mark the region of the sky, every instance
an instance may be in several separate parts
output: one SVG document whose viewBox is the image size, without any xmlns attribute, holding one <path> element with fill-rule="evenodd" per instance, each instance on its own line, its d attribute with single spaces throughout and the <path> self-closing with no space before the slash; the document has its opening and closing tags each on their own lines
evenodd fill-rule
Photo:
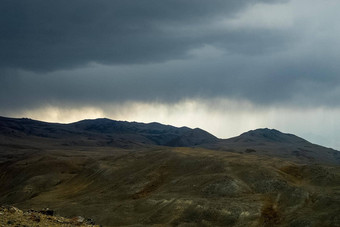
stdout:
<svg viewBox="0 0 340 227">
<path fill-rule="evenodd" d="M 0 4 L 0 115 L 10 117 L 25 117 L 52 122 L 72 122 L 84 119 L 106 117 L 111 119 L 144 122 L 157 122 L 179 126 L 200 127 L 221 138 L 228 138 L 256 128 L 273 128 L 300 136 L 312 142 L 340 150 L 340 25 L 340 1 L 334 0 L 146 0 L 57 0 L 2 0 Z"/>
</svg>

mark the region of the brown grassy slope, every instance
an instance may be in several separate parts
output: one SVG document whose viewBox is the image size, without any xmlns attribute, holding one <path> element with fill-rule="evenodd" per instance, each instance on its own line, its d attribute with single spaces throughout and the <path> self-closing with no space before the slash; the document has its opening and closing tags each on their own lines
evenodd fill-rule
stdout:
<svg viewBox="0 0 340 227">
<path fill-rule="evenodd" d="M 46 207 L 56 210 L 58 214 L 68 217 L 79 215 L 94 219 L 98 223 L 109 226 L 142 224 L 147 225 L 153 224 L 227 226 L 340 226 L 340 166 L 333 166 L 300 164 L 278 158 L 259 156 L 255 154 L 242 154 L 214 151 L 197 148 L 180 148 L 152 147 L 135 150 L 126 150 L 103 147 L 78 147 L 74 146 L 67 149 L 58 147 L 46 147 L 39 152 L 23 158 L 0 164 L 0 204 L 13 204 L 22 209 L 40 209 Z"/>
</svg>

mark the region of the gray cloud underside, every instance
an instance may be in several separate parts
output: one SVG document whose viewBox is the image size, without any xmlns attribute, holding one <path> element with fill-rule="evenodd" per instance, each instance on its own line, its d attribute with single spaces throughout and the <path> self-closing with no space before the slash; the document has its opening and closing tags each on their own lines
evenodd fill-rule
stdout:
<svg viewBox="0 0 340 227">
<path fill-rule="evenodd" d="M 340 78 L 331 70 L 319 70 L 320 64 L 315 67 L 310 67 L 309 61 L 289 62 L 281 63 L 282 60 L 287 60 L 287 56 L 277 57 L 272 59 L 242 56 L 237 58 L 224 56 L 210 61 L 204 59 L 183 60 L 151 65 L 106 67 L 96 66 L 69 71 L 60 71 L 43 74 L 28 72 L 20 72 L 16 75 L 12 74 L 2 78 L 2 88 L 0 92 L 0 102 L 4 109 L 40 107 L 39 105 L 51 104 L 88 105 L 104 105 L 108 103 L 130 101 L 153 102 L 151 101 L 176 102 L 184 98 L 203 98 L 226 97 L 234 99 L 245 99 L 262 106 L 272 105 L 325 106 L 339 107 L 338 98 L 340 94 L 339 86 Z M 325 76 L 319 77 L 320 72 Z M 271 67 L 265 67 L 268 63 Z M 322 67 L 327 68 L 328 64 Z"/>
<path fill-rule="evenodd" d="M 224 97 L 236 99 L 245 99 L 259 105 L 283 105 L 339 107 L 340 87 L 339 45 L 338 30 L 333 26 L 336 18 L 325 19 L 328 15 L 321 14 L 308 25 L 309 17 L 291 26 L 264 26 L 228 28 L 214 27 L 222 19 L 233 19 L 240 13 L 257 3 L 288 4 L 287 1 L 252 1 L 248 0 L 222 1 L 215 0 L 209 1 L 155 1 L 116 1 L 46 1 L 27 1 L 3 0 L 0 9 L 0 110 L 38 107 L 46 104 L 95 105 L 113 102 L 132 101 L 154 101 L 175 102 L 185 98 L 205 98 Z M 314 21 L 320 22 L 320 27 L 315 26 Z M 193 49 L 201 53 L 196 56 Z"/>
<path fill-rule="evenodd" d="M 141 1 L 137 0 L 132 1 L 118 0 L 111 1 L 107 0 L 76 0 L 72 1 L 60 0 L 56 1 L 50 0 L 33 0 L 29 1 L 13 0 L 3 0 L 0 6 L 0 31 L 1 35 L 0 44 L 0 67 L 6 67 L 26 69 L 36 71 L 47 71 L 80 66 L 92 62 L 107 64 L 120 64 L 157 62 L 186 57 L 186 51 L 206 43 L 219 43 L 237 51 L 238 47 L 250 41 L 245 37 L 249 36 L 249 32 L 230 33 L 221 31 L 208 32 L 199 27 L 194 33 L 191 29 L 200 25 L 207 26 L 220 18 L 231 17 L 244 8 L 258 2 L 280 2 L 276 0 L 252 0 L 213 0 L 209 1 L 201 0 L 166 0 L 162 1 L 154 0 Z M 258 37 L 258 42 L 270 42 L 271 37 Z M 258 51 L 253 47 L 248 51 Z"/>
</svg>

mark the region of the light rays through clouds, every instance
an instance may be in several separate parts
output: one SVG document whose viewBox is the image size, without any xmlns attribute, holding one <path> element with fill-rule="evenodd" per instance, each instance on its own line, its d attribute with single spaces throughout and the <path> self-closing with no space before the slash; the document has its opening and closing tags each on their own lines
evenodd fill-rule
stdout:
<svg viewBox="0 0 340 227">
<path fill-rule="evenodd" d="M 155 121 L 178 126 L 200 127 L 222 138 L 234 136 L 251 129 L 262 127 L 274 128 L 299 135 L 315 143 L 340 149 L 339 117 L 340 109 L 340 65 L 338 61 L 340 53 L 340 29 L 338 25 L 340 6 L 339 0 L 263 0 L 199 1 L 183 0 L 113 1 L 99 0 L 95 2 L 86 0 L 64 1 L 33 0 L 29 2 L 13 0 L 3 0 L 0 9 L 0 115 L 15 117 L 26 117 L 53 122 L 70 122 L 88 118 L 106 117 L 118 120 L 149 122 Z"/>
</svg>

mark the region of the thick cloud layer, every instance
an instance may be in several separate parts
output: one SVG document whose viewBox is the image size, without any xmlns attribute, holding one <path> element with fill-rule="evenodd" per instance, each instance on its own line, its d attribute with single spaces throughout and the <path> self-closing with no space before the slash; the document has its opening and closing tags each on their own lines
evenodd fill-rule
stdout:
<svg viewBox="0 0 340 227">
<path fill-rule="evenodd" d="M 289 1 L 277 0 L 209 0 L 149 0 L 145 1 L 135 0 L 99 0 L 95 1 L 85 0 L 65 1 L 39 0 L 25 1 L 15 0 L 2 0 L 0 10 L 0 114 L 12 110 L 37 108 L 45 105 L 94 106 L 131 101 L 174 103 L 184 99 L 214 98 L 218 97 L 239 100 L 246 100 L 260 106 L 294 106 L 339 107 L 340 87 L 340 67 L 338 63 L 340 48 L 340 29 L 338 25 L 340 4 L 337 0 L 322 1 L 318 0 L 293 0 Z"/>
<path fill-rule="evenodd" d="M 206 43 L 221 43 L 227 45 L 238 45 L 238 39 L 244 39 L 248 32 L 232 33 L 228 35 L 228 31 L 220 31 L 207 32 L 207 26 L 211 26 L 218 19 L 234 17 L 237 12 L 257 2 L 278 2 L 274 0 L 268 1 L 233 0 L 229 1 L 217 0 L 206 1 L 202 0 L 167 0 L 163 1 L 153 0 L 142 1 L 136 0 L 131 1 L 121 0 L 110 1 L 106 0 L 77 0 L 73 1 L 61 0 L 56 1 L 50 0 L 34 0 L 30 1 L 12 0 L 5 0 L 1 2 L 0 15 L 1 43 L 0 66 L 26 69 L 36 71 L 48 71 L 85 65 L 90 62 L 94 62 L 106 64 L 120 64 L 156 62 L 185 57 L 187 51 L 193 48 L 198 47 Z M 237 51 L 238 47 L 232 47 Z"/>
</svg>

